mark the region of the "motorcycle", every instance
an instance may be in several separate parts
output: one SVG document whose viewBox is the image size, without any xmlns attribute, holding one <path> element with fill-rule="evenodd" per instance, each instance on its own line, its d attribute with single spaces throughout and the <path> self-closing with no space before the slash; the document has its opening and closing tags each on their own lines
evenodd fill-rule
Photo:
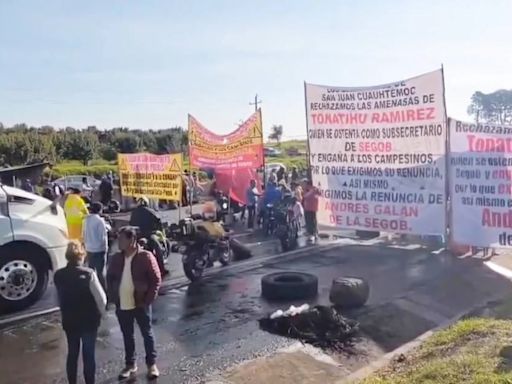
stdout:
<svg viewBox="0 0 512 384">
<path fill-rule="evenodd" d="M 167 226 L 165 223 L 161 231 L 152 231 L 150 239 L 144 237 L 140 237 L 137 242 L 143 249 L 153 253 L 159 265 L 160 270 L 163 276 L 170 273 L 163 267 L 167 264 L 172 248 L 171 244 L 166 234 L 167 230 Z"/>
<path fill-rule="evenodd" d="M 229 202 L 228 198 L 224 195 L 220 195 L 217 199 L 218 209 L 217 213 L 217 217 L 220 221 L 224 222 L 226 221 L 225 219 L 227 215 L 228 217 L 229 211 Z"/>
<path fill-rule="evenodd" d="M 224 266 L 228 265 L 232 259 L 232 251 L 230 245 L 229 236 L 225 236 L 219 239 L 212 238 L 203 227 L 192 219 L 188 218 L 180 221 L 178 225 L 173 224 L 171 231 L 173 238 L 176 242 L 171 251 L 183 254 L 182 261 L 185 276 L 192 282 L 199 280 L 202 276 L 205 269 L 213 266 L 217 260 Z"/>
<path fill-rule="evenodd" d="M 276 225 L 275 236 L 279 239 L 283 253 L 290 250 L 294 249 L 298 246 L 299 226 L 294 213 L 292 206 L 289 205 L 284 212 L 278 210 L 276 213 Z"/>
</svg>

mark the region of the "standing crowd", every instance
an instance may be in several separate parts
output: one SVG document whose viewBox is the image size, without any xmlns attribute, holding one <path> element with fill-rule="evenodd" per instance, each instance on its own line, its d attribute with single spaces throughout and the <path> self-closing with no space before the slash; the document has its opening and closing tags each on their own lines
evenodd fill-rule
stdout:
<svg viewBox="0 0 512 384">
<path fill-rule="evenodd" d="M 109 224 L 102 218 L 103 202 L 107 203 L 111 195 L 111 189 L 102 191 L 102 196 L 110 192 L 110 196 L 100 202 L 88 202 L 86 198 L 92 190 L 85 181 L 82 189 L 72 188 L 65 194 L 59 190 L 65 199 L 64 205 L 70 241 L 66 252 L 67 266 L 57 271 L 54 276 L 62 317 L 62 325 L 67 338 L 68 352 L 66 367 L 69 384 L 77 384 L 78 355 L 82 350 L 83 373 L 86 384 L 94 384 L 96 375 L 95 356 L 95 346 L 99 328 L 107 310 L 107 304 L 115 307 L 115 312 L 123 337 L 125 353 L 124 367 L 119 374 L 119 380 L 129 379 L 137 372 L 134 331 L 136 322 L 144 340 L 148 379 L 156 379 L 159 375 L 156 360 L 155 338 L 152 328 L 152 305 L 158 294 L 162 279 L 162 270 L 154 254 L 141 248 L 137 241 L 138 235 L 134 227 L 123 227 L 118 233 L 119 252 L 111 256 L 107 266 Z M 248 225 L 251 229 L 264 218 L 266 207 L 284 201 L 286 197 L 291 197 L 291 207 L 298 223 L 305 221 L 307 234 L 312 240 L 317 238 L 317 227 L 316 216 L 320 191 L 308 180 L 300 180 L 296 168 L 288 176 L 283 168 L 270 173 L 266 185 L 258 186 L 257 180 L 251 180 L 246 193 L 246 206 Z M 200 187 L 196 174 L 186 175 L 187 181 L 184 185 L 185 199 L 194 199 L 193 192 Z"/>
<path fill-rule="evenodd" d="M 300 227 L 304 219 L 305 222 L 306 232 L 311 241 L 316 240 L 318 235 L 317 213 L 319 206 L 319 198 L 320 194 L 319 189 L 312 184 L 311 180 L 307 179 L 299 180 L 299 174 L 296 166 L 292 170 L 291 175 L 288 175 L 282 166 L 277 170 L 272 170 L 268 176 L 266 185 L 261 186 L 261 190 L 258 190 L 256 181 L 252 179 L 246 193 L 246 199 L 247 203 L 246 207 L 248 214 L 248 228 L 253 230 L 256 218 L 260 225 L 265 219 L 267 207 L 276 205 L 287 198 L 295 218 Z"/>
</svg>

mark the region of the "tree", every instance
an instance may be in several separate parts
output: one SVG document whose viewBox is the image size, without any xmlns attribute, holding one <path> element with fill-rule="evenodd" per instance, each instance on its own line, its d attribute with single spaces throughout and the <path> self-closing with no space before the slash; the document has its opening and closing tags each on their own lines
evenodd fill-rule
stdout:
<svg viewBox="0 0 512 384">
<path fill-rule="evenodd" d="M 114 135 L 114 145 L 117 149 L 119 153 L 134 153 L 138 152 L 142 149 L 141 146 L 141 140 L 139 137 L 129 133 L 129 132 L 125 133 L 124 132 Z"/>
<path fill-rule="evenodd" d="M 494 123 L 504 125 L 512 125 L 512 90 L 501 89 L 488 94 L 478 91 L 473 94 L 471 98 L 471 103 L 468 108 L 468 114 L 474 117 L 474 118 L 477 123 L 482 122 Z"/>
<path fill-rule="evenodd" d="M 283 129 L 282 125 L 273 125 L 271 128 L 271 132 L 268 138 L 269 138 L 269 140 L 275 141 L 279 145 L 283 134 Z"/>
<path fill-rule="evenodd" d="M 66 159 L 76 160 L 80 160 L 84 165 L 88 165 L 89 161 L 95 157 L 99 144 L 97 136 L 93 134 L 79 131 L 76 131 L 71 133 L 69 131 L 65 140 L 66 146 L 64 147 L 63 156 Z"/>
</svg>

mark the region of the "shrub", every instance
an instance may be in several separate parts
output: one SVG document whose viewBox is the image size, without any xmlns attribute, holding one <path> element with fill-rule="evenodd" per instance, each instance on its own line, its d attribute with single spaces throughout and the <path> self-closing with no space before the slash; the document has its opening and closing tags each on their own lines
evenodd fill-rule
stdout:
<svg viewBox="0 0 512 384">
<path fill-rule="evenodd" d="M 81 165 L 65 164 L 57 165 L 52 168 L 53 169 L 48 168 L 44 171 L 43 175 L 47 178 L 51 178 L 52 180 L 57 179 L 64 176 L 71 175 L 89 175 L 99 179 L 104 175 L 110 172 L 117 173 L 117 165 L 109 164 L 97 165 L 85 166 Z"/>
</svg>

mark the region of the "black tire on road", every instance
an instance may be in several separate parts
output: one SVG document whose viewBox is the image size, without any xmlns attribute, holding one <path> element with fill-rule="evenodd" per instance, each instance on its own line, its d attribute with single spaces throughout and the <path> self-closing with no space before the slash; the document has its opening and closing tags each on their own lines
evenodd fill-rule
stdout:
<svg viewBox="0 0 512 384">
<path fill-rule="evenodd" d="M 270 300 L 282 301 L 286 300 L 288 301 L 306 299 L 315 297 L 318 293 L 318 278 L 314 275 L 306 273 L 294 272 L 279 272 L 266 275 L 261 279 L 262 291 L 262 295 L 265 299 Z"/>
<path fill-rule="evenodd" d="M 246 246 L 236 239 L 231 239 L 229 240 L 231 251 L 232 249 L 233 256 L 233 260 L 237 261 L 240 260 L 244 260 L 248 259 L 252 257 L 252 253 L 250 249 Z"/>
<path fill-rule="evenodd" d="M 9 263 L 18 260 L 29 264 L 34 267 L 37 274 L 37 282 L 31 293 L 23 299 L 15 300 L 9 300 L 0 295 L 0 313 L 22 310 L 36 303 L 43 295 L 47 288 L 49 280 L 49 272 L 47 256 L 40 248 L 26 244 L 22 244 L 11 247 L 8 247 L 0 253 L 0 270 Z"/>
<path fill-rule="evenodd" d="M 368 300 L 370 292 L 369 284 L 364 279 L 353 277 L 343 277 L 333 280 L 329 298 L 334 305 L 344 308 L 357 308 L 363 306 Z"/>
</svg>

